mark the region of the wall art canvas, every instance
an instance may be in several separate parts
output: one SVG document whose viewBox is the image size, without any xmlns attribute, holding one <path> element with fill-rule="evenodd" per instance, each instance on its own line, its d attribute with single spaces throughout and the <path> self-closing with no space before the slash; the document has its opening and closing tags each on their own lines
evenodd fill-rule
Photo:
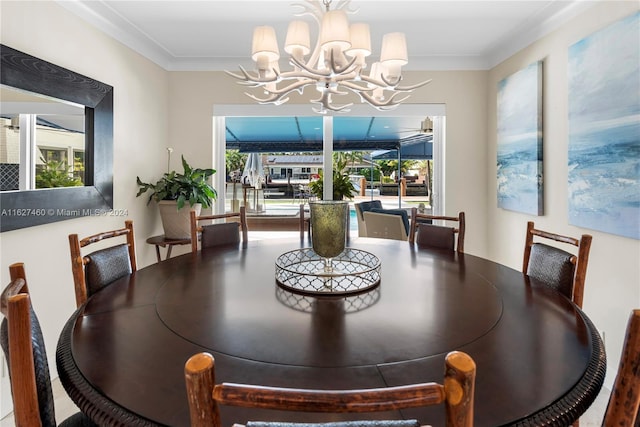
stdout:
<svg viewBox="0 0 640 427">
<path fill-rule="evenodd" d="M 499 208 L 535 215 L 543 215 L 543 149 L 542 126 L 542 61 L 538 61 L 498 82 L 497 108 L 497 199 Z"/>
<path fill-rule="evenodd" d="M 568 84 L 569 119 L 568 172 L 568 206 L 569 224 L 636 239 L 640 238 L 640 11 L 588 36 L 569 48 Z"/>
</svg>

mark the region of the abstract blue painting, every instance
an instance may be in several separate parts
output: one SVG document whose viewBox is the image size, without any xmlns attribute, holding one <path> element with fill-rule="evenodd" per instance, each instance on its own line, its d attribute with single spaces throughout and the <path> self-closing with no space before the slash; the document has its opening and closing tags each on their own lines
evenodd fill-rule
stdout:
<svg viewBox="0 0 640 427">
<path fill-rule="evenodd" d="M 498 207 L 509 210 L 535 215 L 543 215 L 543 157 L 542 120 L 542 61 L 538 61 L 498 82 L 497 107 L 497 193 Z"/>
<path fill-rule="evenodd" d="M 569 224 L 640 240 L 640 11 L 588 36 L 569 48 L 568 84 L 569 109 L 568 182 L 568 206 Z"/>
</svg>

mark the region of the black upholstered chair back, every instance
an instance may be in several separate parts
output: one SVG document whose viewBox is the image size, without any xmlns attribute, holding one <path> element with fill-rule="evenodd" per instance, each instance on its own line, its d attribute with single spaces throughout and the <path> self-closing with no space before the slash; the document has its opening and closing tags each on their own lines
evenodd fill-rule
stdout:
<svg viewBox="0 0 640 427">
<path fill-rule="evenodd" d="M 85 256 L 88 261 L 85 267 L 85 275 L 87 291 L 87 298 L 91 296 L 109 284 L 120 278 L 132 273 L 132 269 L 127 244 L 121 244 L 112 247 L 99 250 L 91 253 Z"/>
<path fill-rule="evenodd" d="M 37 317 L 29 302 L 31 340 L 36 384 L 38 409 L 43 427 L 49 426 L 56 427 L 54 402 L 50 379 L 50 374 L 45 346 L 41 328 Z M 24 379 L 20 378 L 13 378 L 11 372 L 9 346 L 8 319 L 4 318 L 0 327 L 0 343 L 9 367 L 10 381 L 20 381 Z"/>
<path fill-rule="evenodd" d="M 70 234 L 69 238 L 71 261 L 75 290 L 77 308 L 86 302 L 87 298 L 114 281 L 137 270 L 137 266 L 135 250 L 135 238 L 132 220 L 126 220 L 124 228 L 102 232 L 80 239 L 77 234 Z M 113 238 L 120 238 L 108 242 L 114 242 L 112 246 L 94 251 L 87 255 L 81 254 L 84 247 Z"/>
<path fill-rule="evenodd" d="M 464 243 L 466 228 L 466 220 L 465 212 L 461 212 L 455 217 L 451 216 L 433 215 L 418 212 L 417 208 L 411 208 L 411 215 L 409 241 L 411 244 L 415 243 L 418 247 L 425 248 L 444 249 L 460 253 L 464 253 Z M 432 221 L 441 221 L 452 225 L 435 225 Z"/>
<path fill-rule="evenodd" d="M 240 244 L 240 236 L 238 224 L 234 222 L 229 223 L 213 224 L 202 226 L 201 239 L 201 249 L 209 248 L 217 246 L 235 244 Z"/>
<path fill-rule="evenodd" d="M 419 223 L 416 227 L 415 243 L 419 246 L 436 248 L 441 249 L 447 249 L 453 251 L 455 250 L 455 228 L 451 227 L 440 226 L 423 223 Z"/>
<path fill-rule="evenodd" d="M 239 244 L 242 236 L 242 242 L 246 243 L 248 239 L 248 230 L 246 218 L 246 210 L 243 205 L 238 212 L 209 215 L 202 215 L 198 216 L 194 210 L 190 211 L 191 231 L 191 237 L 192 253 L 198 252 L 198 242 L 201 241 L 200 248 L 203 249 L 224 245 Z M 225 220 L 225 222 L 215 223 L 210 222 L 214 220 Z M 209 224 L 203 224 L 203 222 L 209 222 Z M 227 222 L 228 219 L 233 221 Z"/>
<path fill-rule="evenodd" d="M 537 229 L 533 222 L 529 221 L 527 225 L 522 272 L 532 279 L 558 290 L 572 300 L 578 307 L 582 307 L 586 274 L 592 237 L 591 235 L 583 234 L 579 239 L 572 237 Z M 549 243 L 554 242 L 564 245 L 562 250 L 556 243 L 552 246 L 540 241 Z M 564 250 L 565 245 L 569 250 L 572 246 L 572 252 Z"/>
<path fill-rule="evenodd" d="M 570 299 L 572 298 L 573 290 L 573 280 L 575 272 L 575 265 L 572 261 L 574 255 L 570 253 L 554 247 L 541 243 L 534 243 L 531 248 L 531 253 L 528 268 L 526 272 L 527 276 L 559 291 Z"/>
</svg>

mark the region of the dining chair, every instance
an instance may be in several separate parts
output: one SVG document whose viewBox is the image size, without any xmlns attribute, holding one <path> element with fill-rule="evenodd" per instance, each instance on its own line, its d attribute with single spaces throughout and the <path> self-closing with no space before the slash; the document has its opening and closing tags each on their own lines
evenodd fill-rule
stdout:
<svg viewBox="0 0 640 427">
<path fill-rule="evenodd" d="M 617 373 L 610 396 L 602 425 L 607 427 L 612 426 L 639 426 L 640 420 L 640 309 L 636 309 L 631 312 L 628 322 L 620 361 Z"/>
<path fill-rule="evenodd" d="M 466 227 L 465 212 L 459 212 L 457 217 L 451 216 L 433 215 L 418 212 L 417 208 L 411 208 L 411 229 L 409 233 L 409 241 L 420 247 L 429 247 L 433 248 L 454 250 L 460 253 L 464 253 L 464 243 Z M 432 221 L 444 221 L 456 223 L 455 226 L 435 225 Z"/>
<path fill-rule="evenodd" d="M 190 211 L 191 233 L 191 241 L 192 253 L 198 252 L 198 242 L 200 239 L 200 248 L 208 248 L 216 246 L 240 243 L 240 234 L 242 234 L 242 242 L 246 243 L 248 238 L 248 231 L 246 217 L 246 208 L 242 205 L 239 212 L 234 212 L 221 214 L 203 215 L 198 216 L 194 210 Z M 204 221 L 211 222 L 215 220 L 229 219 L 233 220 L 229 222 L 213 223 L 202 225 L 199 222 Z"/>
<path fill-rule="evenodd" d="M 15 263 L 9 266 L 11 282 L 5 288 L 0 297 L 0 310 L 4 317 L 0 326 L 0 342 L 8 365 L 13 403 L 13 415 L 16 426 L 56 426 L 54 401 L 44 340 L 38 319 L 32 307 L 23 263 Z M 62 422 L 60 426 L 96 426 L 93 422 L 81 412 L 77 412 Z"/>
<path fill-rule="evenodd" d="M 185 364 L 185 377 L 192 427 L 214 426 L 221 427 L 221 418 L 219 405 L 225 405 L 287 411 L 337 413 L 361 413 L 386 411 L 442 404 L 446 421 L 445 425 L 449 427 L 468 427 L 473 425 L 473 412 L 476 369 L 474 360 L 466 353 L 455 351 L 449 353 L 445 359 L 445 371 L 443 384 L 434 382 L 370 389 L 336 390 L 301 389 L 230 383 L 215 384 L 215 360 L 210 353 L 199 353 L 192 356 Z M 417 419 L 408 421 L 382 422 L 369 421 L 370 425 L 394 425 L 405 427 L 418 427 Z M 364 422 L 333 422 L 332 427 L 362 425 Z M 295 425 L 287 422 L 259 423 L 272 427 Z"/>
<path fill-rule="evenodd" d="M 572 237 L 536 229 L 533 222 L 529 221 L 527 225 L 522 272 L 529 277 L 541 282 L 557 290 L 572 300 L 578 307 L 582 308 L 586 273 L 588 262 L 592 236 L 584 233 L 579 239 Z M 566 251 L 557 247 L 534 241 L 534 237 L 540 238 L 571 245 L 577 247 L 577 255 Z"/>
<path fill-rule="evenodd" d="M 124 228 L 102 232 L 80 239 L 77 234 L 69 234 L 69 239 L 71 260 L 77 307 L 81 306 L 90 296 L 116 280 L 137 270 L 134 230 L 132 220 L 126 220 Z M 109 247 L 97 250 L 86 255 L 82 256 L 82 248 L 105 240 L 124 236 L 125 243 L 119 243 Z"/>
</svg>

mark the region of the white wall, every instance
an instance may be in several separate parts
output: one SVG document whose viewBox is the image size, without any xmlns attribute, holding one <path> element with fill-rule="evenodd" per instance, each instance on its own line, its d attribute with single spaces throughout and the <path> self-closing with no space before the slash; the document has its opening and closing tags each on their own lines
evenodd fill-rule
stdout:
<svg viewBox="0 0 640 427">
<path fill-rule="evenodd" d="M 489 237 L 489 257 L 501 263 L 517 269 L 521 269 L 526 222 L 532 220 L 541 228 L 569 235 L 591 234 L 593 238 L 586 280 L 583 309 L 598 328 L 604 333 L 608 362 L 607 387 L 611 386 L 618 364 L 627 320 L 631 310 L 640 307 L 640 241 L 573 226 L 568 224 L 568 193 L 567 184 L 568 168 L 568 83 L 567 79 L 568 47 L 599 29 L 639 9 L 639 2 L 625 2 L 607 1 L 587 11 L 558 30 L 528 47 L 492 69 L 489 74 L 487 106 L 488 116 L 488 140 L 486 165 L 488 196 L 487 217 L 493 219 L 487 223 Z M 543 107 L 544 215 L 538 217 L 497 209 L 496 166 L 496 108 L 497 84 L 500 80 L 537 60 L 543 60 Z"/>
<path fill-rule="evenodd" d="M 58 336 L 64 324 L 75 308 L 75 302 L 67 234 L 74 233 L 84 236 L 123 226 L 126 218 L 134 219 L 137 244 L 138 265 L 142 267 L 156 260 L 153 247 L 144 243 L 146 238 L 161 231 L 161 225 L 154 205 L 146 206 L 146 199 L 136 197 L 136 174 L 145 180 L 159 177 L 166 166 L 165 148 L 168 140 L 168 73 L 142 57 L 90 27 L 54 2 L 3 2 L 1 6 L 1 43 L 106 83 L 114 87 L 114 208 L 127 209 L 128 217 L 92 217 L 73 219 L 52 224 L 0 233 L 0 282 L 3 288 L 9 281 L 8 266 L 15 262 L 24 262 L 34 307 L 38 313 L 45 338 L 51 368 L 55 376 L 55 352 Z M 0 411 L 4 416 L 11 401 L 7 389 L 3 388 Z"/>
</svg>

